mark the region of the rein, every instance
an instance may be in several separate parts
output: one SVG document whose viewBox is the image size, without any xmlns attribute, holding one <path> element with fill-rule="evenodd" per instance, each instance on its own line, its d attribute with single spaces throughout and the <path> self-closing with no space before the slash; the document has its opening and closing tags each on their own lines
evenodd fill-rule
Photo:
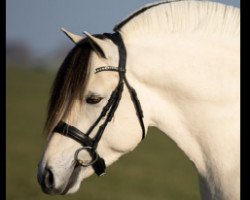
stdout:
<svg viewBox="0 0 250 200">
<path fill-rule="evenodd" d="M 101 67 L 97 68 L 95 73 L 99 73 L 103 71 L 114 71 L 119 73 L 119 80 L 118 84 L 115 89 L 112 93 L 107 103 L 103 108 L 101 113 L 94 123 L 89 128 L 86 133 L 81 132 L 80 130 L 62 121 L 60 121 L 53 131 L 59 133 L 72 139 L 80 143 L 83 146 L 75 152 L 75 159 L 78 165 L 80 165 L 84 167 L 88 166 L 92 166 L 95 172 L 99 176 L 104 175 L 106 167 L 104 159 L 96 152 L 97 147 L 107 125 L 112 119 L 121 99 L 123 90 L 125 85 L 127 87 L 137 115 L 142 131 L 142 140 L 145 136 L 145 129 L 143 119 L 143 112 L 138 98 L 135 89 L 131 86 L 127 80 L 126 75 L 126 59 L 127 55 L 126 53 L 126 49 L 121 36 L 118 32 L 112 33 L 114 34 L 104 33 L 103 35 L 113 41 L 114 44 L 117 45 L 119 53 L 119 63 L 118 67 L 110 66 Z M 82 150 L 86 150 L 89 154 L 92 160 L 86 163 L 79 159 L 78 155 Z M 98 130 L 94 138 L 90 138 L 89 136 L 93 129 L 98 125 L 101 119 L 106 116 L 106 118 L 102 125 L 100 125 Z"/>
</svg>

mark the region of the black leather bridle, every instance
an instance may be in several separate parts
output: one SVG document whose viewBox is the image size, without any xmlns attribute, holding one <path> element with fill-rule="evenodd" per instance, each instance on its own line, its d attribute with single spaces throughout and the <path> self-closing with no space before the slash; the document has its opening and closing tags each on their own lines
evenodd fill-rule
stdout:
<svg viewBox="0 0 250 200">
<path fill-rule="evenodd" d="M 119 53 L 119 63 L 118 67 L 108 66 L 97 68 L 95 74 L 104 71 L 115 71 L 119 73 L 119 80 L 118 84 L 115 89 L 112 93 L 107 103 L 103 108 L 101 113 L 99 116 L 86 133 L 81 132 L 80 130 L 62 121 L 60 121 L 53 131 L 73 139 L 80 143 L 83 146 L 75 152 L 75 159 L 78 165 L 87 166 L 92 166 L 96 174 L 100 176 L 105 174 L 106 165 L 104 159 L 100 157 L 96 151 L 99 142 L 107 125 L 112 119 L 121 99 L 122 94 L 123 90 L 125 84 L 128 89 L 130 96 L 135 108 L 142 131 L 142 140 L 145 136 L 145 129 L 143 119 L 143 112 L 135 90 L 130 85 L 127 80 L 126 75 L 126 49 L 121 36 L 118 32 L 112 34 L 106 33 L 102 34 L 107 38 L 112 39 L 113 43 L 117 45 Z M 83 164 L 81 160 L 78 157 L 79 152 L 83 150 L 87 150 L 92 160 L 87 163 L 88 164 Z M 88 137 L 93 130 L 106 115 L 105 121 L 100 125 L 98 130 L 94 138 Z"/>
</svg>

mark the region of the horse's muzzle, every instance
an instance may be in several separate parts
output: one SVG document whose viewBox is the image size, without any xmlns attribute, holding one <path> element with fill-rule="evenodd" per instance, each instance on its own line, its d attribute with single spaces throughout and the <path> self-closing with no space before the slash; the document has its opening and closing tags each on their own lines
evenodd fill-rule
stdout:
<svg viewBox="0 0 250 200">
<path fill-rule="evenodd" d="M 55 187 L 55 183 L 54 176 L 52 170 L 48 167 L 46 167 L 42 170 L 38 170 L 38 172 L 37 179 L 40 185 L 43 192 L 50 195 L 54 195 L 61 194 L 63 192 L 63 188 L 57 188 Z"/>
</svg>

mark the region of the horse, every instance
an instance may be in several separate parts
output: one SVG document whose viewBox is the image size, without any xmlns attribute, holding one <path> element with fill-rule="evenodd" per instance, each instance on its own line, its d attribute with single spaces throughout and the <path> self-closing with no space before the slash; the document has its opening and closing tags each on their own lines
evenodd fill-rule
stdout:
<svg viewBox="0 0 250 200">
<path fill-rule="evenodd" d="M 38 181 L 44 193 L 53 195 L 75 193 L 83 180 L 95 173 L 101 177 L 105 172 L 105 168 L 115 162 L 123 155 L 134 150 L 146 135 L 148 127 L 152 126 L 158 128 L 174 141 L 177 145 L 194 164 L 199 176 L 200 192 L 203 200 L 240 200 L 240 66 L 240 12 L 238 8 L 214 2 L 191 0 L 174 0 L 170 1 L 162 1 L 146 5 L 130 15 L 117 25 L 112 33 L 92 34 L 84 31 L 84 36 L 74 34 L 63 28 L 62 31 L 76 44 L 66 57 L 58 71 L 52 87 L 45 129 L 47 136 L 46 146 L 38 165 Z"/>
</svg>

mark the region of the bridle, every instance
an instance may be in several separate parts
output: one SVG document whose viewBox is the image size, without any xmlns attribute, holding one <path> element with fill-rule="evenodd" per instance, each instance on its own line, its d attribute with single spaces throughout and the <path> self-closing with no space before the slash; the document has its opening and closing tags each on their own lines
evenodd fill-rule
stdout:
<svg viewBox="0 0 250 200">
<path fill-rule="evenodd" d="M 104 71 L 114 71 L 119 73 L 119 80 L 118 84 L 112 93 L 107 103 L 103 108 L 101 113 L 94 123 L 90 127 L 86 133 L 81 132 L 80 130 L 62 121 L 60 121 L 53 131 L 59 133 L 63 135 L 71 138 L 80 143 L 83 146 L 75 152 L 75 158 L 77 165 L 80 165 L 84 167 L 92 166 L 95 172 L 99 176 L 105 174 L 106 165 L 104 159 L 96 152 L 97 146 L 100 140 L 107 125 L 112 119 L 121 99 L 123 90 L 125 84 L 128 90 L 136 112 L 142 131 L 142 140 L 145 136 L 145 129 L 143 119 L 143 112 L 140 103 L 139 99 L 137 98 L 137 94 L 133 87 L 128 83 L 126 76 L 126 49 L 121 36 L 118 32 L 112 34 L 108 33 L 104 33 L 103 36 L 112 40 L 115 45 L 117 45 L 119 53 L 119 63 L 118 67 L 110 66 L 101 67 L 97 68 L 95 74 Z M 78 154 L 83 150 L 87 150 L 92 160 L 84 164 L 81 159 L 78 158 Z M 90 138 L 89 135 L 93 130 L 106 115 L 105 121 L 100 125 L 98 130 L 94 138 Z"/>
</svg>

